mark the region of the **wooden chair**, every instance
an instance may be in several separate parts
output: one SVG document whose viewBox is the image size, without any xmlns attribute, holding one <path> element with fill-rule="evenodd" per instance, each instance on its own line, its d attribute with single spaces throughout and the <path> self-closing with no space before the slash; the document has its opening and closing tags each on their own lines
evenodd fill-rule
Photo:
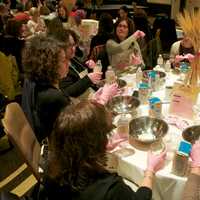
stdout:
<svg viewBox="0 0 200 200">
<path fill-rule="evenodd" d="M 39 143 L 36 138 L 34 133 L 29 123 L 26 118 L 24 113 L 18 103 L 11 103 L 7 105 L 4 117 L 2 120 L 5 132 L 10 140 L 16 148 L 21 154 L 24 160 L 31 170 L 33 174 L 38 181 L 40 181 L 40 176 L 38 170 L 39 166 L 40 152 L 41 148 Z"/>
</svg>

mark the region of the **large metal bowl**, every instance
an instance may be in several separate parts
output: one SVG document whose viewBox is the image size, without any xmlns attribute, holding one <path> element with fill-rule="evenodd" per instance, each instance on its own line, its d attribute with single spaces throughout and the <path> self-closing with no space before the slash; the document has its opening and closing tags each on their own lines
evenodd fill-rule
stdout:
<svg viewBox="0 0 200 200">
<path fill-rule="evenodd" d="M 115 114 L 131 113 L 134 112 L 135 109 L 140 105 L 140 101 L 136 98 L 132 96 L 116 96 L 112 98 L 107 104 L 107 108 Z"/>
<path fill-rule="evenodd" d="M 194 142 L 200 138 L 200 125 L 195 125 L 197 126 L 192 126 L 185 129 L 182 134 L 183 139 L 184 139 L 193 144 L 196 143 Z"/>
<path fill-rule="evenodd" d="M 156 86 L 157 91 L 158 90 L 162 89 L 165 83 L 166 73 L 161 71 L 155 71 L 157 75 L 158 73 L 159 75 L 159 82 Z M 148 73 L 155 70 L 144 70 L 143 73 L 144 80 L 145 78 L 148 82 L 149 77 Z"/>
<path fill-rule="evenodd" d="M 149 116 L 146 116 L 142 117 L 136 118 L 132 120 L 131 121 L 129 125 L 129 133 L 130 137 L 135 140 L 144 144 L 150 144 L 158 140 L 159 140 L 167 133 L 168 129 L 168 124 L 164 121 L 160 119 L 148 117 Z"/>
</svg>

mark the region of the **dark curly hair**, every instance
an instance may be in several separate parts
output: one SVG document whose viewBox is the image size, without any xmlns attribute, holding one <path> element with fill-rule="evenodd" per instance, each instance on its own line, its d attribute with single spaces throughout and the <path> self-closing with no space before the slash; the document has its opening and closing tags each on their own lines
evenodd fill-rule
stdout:
<svg viewBox="0 0 200 200">
<path fill-rule="evenodd" d="M 65 44 L 58 41 L 50 37 L 42 36 L 35 36 L 27 42 L 24 49 L 23 50 L 22 58 L 25 75 L 30 79 L 36 82 L 39 82 L 52 84 L 57 83 L 60 78 L 60 76 L 58 72 L 59 67 L 60 69 L 59 62 L 59 58 L 61 50 L 66 48 Z"/>
<path fill-rule="evenodd" d="M 96 176 L 106 171 L 104 168 L 106 162 L 106 158 L 105 156 L 106 152 L 107 138 L 107 134 L 111 131 L 112 127 L 111 119 L 109 113 L 105 110 L 104 106 L 99 104 L 96 102 L 87 100 L 89 101 L 83 101 L 76 105 L 67 106 L 59 116 L 55 122 L 53 131 L 49 139 L 49 147 L 51 154 L 49 165 L 49 176 L 60 184 L 65 185 L 71 188 L 71 191 L 79 191 L 83 190 L 90 184 L 94 182 Z"/>
</svg>

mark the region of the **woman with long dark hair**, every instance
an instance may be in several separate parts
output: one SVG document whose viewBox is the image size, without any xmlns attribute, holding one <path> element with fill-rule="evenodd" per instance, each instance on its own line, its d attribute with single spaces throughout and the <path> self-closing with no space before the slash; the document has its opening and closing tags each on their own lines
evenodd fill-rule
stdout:
<svg viewBox="0 0 200 200">
<path fill-rule="evenodd" d="M 76 105 L 73 105 L 66 107 L 56 120 L 53 131 L 49 139 L 49 164 L 45 179 L 45 188 L 51 198 L 57 197 L 59 199 L 64 199 L 64 197 L 68 199 L 80 199 L 84 200 L 93 199 L 103 200 L 105 199 L 109 200 L 116 199 L 121 200 L 128 199 L 132 200 L 141 199 L 150 200 L 152 196 L 152 186 L 154 174 L 156 172 L 160 169 L 164 162 L 165 158 L 165 152 L 158 155 L 149 154 L 147 168 L 144 179 L 137 192 L 132 191 L 123 181 L 121 177 L 106 170 L 106 148 L 108 141 L 108 133 L 113 129 L 111 113 L 106 110 L 104 106 L 93 101 L 83 101 Z"/>
</svg>

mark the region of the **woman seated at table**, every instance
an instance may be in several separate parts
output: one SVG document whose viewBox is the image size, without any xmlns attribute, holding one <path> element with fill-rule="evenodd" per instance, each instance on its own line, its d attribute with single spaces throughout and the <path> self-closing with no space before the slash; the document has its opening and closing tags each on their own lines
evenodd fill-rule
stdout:
<svg viewBox="0 0 200 200">
<path fill-rule="evenodd" d="M 199 200 L 200 198 L 200 152 L 200 141 L 198 141 L 192 146 L 192 150 L 190 154 L 191 159 L 192 159 L 191 168 L 190 175 L 189 173 L 188 179 L 185 186 L 183 194 L 182 200 Z"/>
<path fill-rule="evenodd" d="M 67 75 L 69 68 L 69 61 L 66 57 L 65 50 L 66 52 L 66 44 L 58 41 L 52 38 L 43 36 L 35 36 L 27 42 L 23 52 L 23 64 L 25 73 L 27 78 L 24 83 L 22 94 L 22 107 L 36 135 L 36 136 L 40 143 L 44 138 L 49 136 L 53 128 L 53 124 L 56 118 L 62 109 L 63 108 L 71 103 L 72 103 L 71 99 L 59 89 L 59 81 Z M 112 96 L 116 94 L 117 90 L 117 86 L 115 85 L 106 86 L 100 89 L 94 97 L 97 101 L 103 104 L 107 102 Z"/>
<path fill-rule="evenodd" d="M 190 54 L 194 55 L 195 52 L 190 39 L 188 36 L 184 35 L 183 39 L 172 44 L 170 52 L 170 59 L 173 66 L 174 67 L 180 66 L 179 65 L 180 61 L 184 61 L 188 62 L 190 61 L 186 58 L 184 58 L 185 55 Z"/>
<path fill-rule="evenodd" d="M 66 51 L 66 58 L 70 61 L 68 74 L 60 81 L 59 86 L 63 93 L 72 97 L 77 97 L 84 94 L 91 87 L 96 90 L 98 88 L 94 85 L 100 82 L 102 73 L 100 72 L 94 72 L 88 73 L 87 70 L 87 65 L 80 62 L 80 60 L 75 56 L 76 50 L 77 44 L 78 46 L 79 39 L 75 32 L 72 30 L 61 29 L 58 33 L 52 33 L 51 35 L 57 39 L 67 44 Z"/>
<path fill-rule="evenodd" d="M 129 67 L 134 65 L 134 69 L 135 68 L 139 65 L 143 66 L 144 65 L 141 53 L 140 48 L 136 40 L 139 38 L 144 36 L 144 33 L 141 31 L 137 31 L 133 34 L 133 26 L 128 20 L 120 19 L 115 23 L 115 28 L 114 32 L 113 39 L 108 40 L 106 44 L 106 48 L 108 55 L 110 63 L 116 70 L 122 71 Z"/>
<path fill-rule="evenodd" d="M 111 113 L 106 110 L 104 106 L 93 101 L 83 101 L 75 105 L 71 105 L 67 107 L 61 112 L 54 125 L 53 131 L 49 139 L 49 164 L 48 169 L 46 172 L 47 177 L 44 180 L 46 193 L 53 199 L 55 198 L 62 199 L 66 198 L 87 200 L 89 199 L 108 200 L 141 199 L 150 200 L 152 197 L 152 185 L 155 173 L 163 166 L 165 158 L 165 154 L 164 152 L 158 155 L 148 154 L 147 170 L 145 172 L 144 178 L 139 189 L 135 192 L 130 189 L 123 181 L 122 177 L 119 176 L 106 170 L 106 147 L 108 143 L 108 135 L 113 127 Z"/>
<path fill-rule="evenodd" d="M 46 28 L 44 20 L 40 17 L 40 13 L 38 8 L 34 7 L 32 7 L 29 12 L 29 13 L 31 17 L 32 18 L 28 21 L 27 26 L 29 30 L 32 34 L 32 35 L 41 33 L 45 34 L 46 30 Z"/>
</svg>

